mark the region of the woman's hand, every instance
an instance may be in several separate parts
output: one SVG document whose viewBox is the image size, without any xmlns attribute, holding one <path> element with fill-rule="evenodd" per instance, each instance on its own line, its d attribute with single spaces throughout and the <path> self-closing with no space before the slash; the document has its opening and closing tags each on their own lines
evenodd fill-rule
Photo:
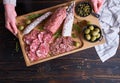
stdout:
<svg viewBox="0 0 120 83">
<path fill-rule="evenodd" d="M 5 9 L 5 19 L 6 25 L 5 23 L 6 28 L 16 36 L 17 34 L 16 20 L 16 16 L 17 16 L 15 9 L 15 6 L 11 4 L 6 4 L 4 5 Z"/>
<path fill-rule="evenodd" d="M 104 2 L 104 0 L 91 0 L 92 4 L 93 4 L 94 12 L 97 13 L 98 13 L 102 6 Z"/>
</svg>

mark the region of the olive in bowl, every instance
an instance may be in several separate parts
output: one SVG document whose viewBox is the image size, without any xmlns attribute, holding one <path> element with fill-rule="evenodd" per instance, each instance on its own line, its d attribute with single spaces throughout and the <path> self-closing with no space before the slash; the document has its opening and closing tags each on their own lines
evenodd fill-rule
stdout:
<svg viewBox="0 0 120 83">
<path fill-rule="evenodd" d="M 84 39 L 90 42 L 96 42 L 101 40 L 103 36 L 102 35 L 101 29 L 96 25 L 90 24 L 92 25 L 88 25 L 84 27 L 83 32 Z"/>
<path fill-rule="evenodd" d="M 76 14 L 80 16 L 81 17 L 85 17 L 91 14 L 92 10 L 92 8 L 89 2 L 80 2 L 76 5 L 75 10 Z"/>
</svg>

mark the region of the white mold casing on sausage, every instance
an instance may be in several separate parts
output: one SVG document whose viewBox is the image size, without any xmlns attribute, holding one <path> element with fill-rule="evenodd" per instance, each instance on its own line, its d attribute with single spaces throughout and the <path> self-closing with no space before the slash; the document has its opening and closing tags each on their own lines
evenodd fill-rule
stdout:
<svg viewBox="0 0 120 83">
<path fill-rule="evenodd" d="M 27 34 L 40 23 L 52 14 L 52 12 L 46 12 L 46 13 L 39 17 L 26 27 L 23 32 L 23 35 Z"/>
<path fill-rule="evenodd" d="M 71 36 L 72 30 L 74 19 L 74 10 L 75 2 L 72 2 L 70 6 L 68 7 L 67 12 L 67 16 L 65 20 L 63 25 L 62 36 Z"/>
</svg>

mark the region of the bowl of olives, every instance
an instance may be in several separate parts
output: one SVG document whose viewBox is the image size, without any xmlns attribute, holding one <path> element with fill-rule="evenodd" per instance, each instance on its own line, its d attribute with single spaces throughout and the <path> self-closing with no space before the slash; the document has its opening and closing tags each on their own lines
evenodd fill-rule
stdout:
<svg viewBox="0 0 120 83">
<path fill-rule="evenodd" d="M 90 42 L 95 42 L 99 41 L 103 38 L 101 30 L 97 25 L 91 24 L 86 26 L 85 26 L 83 30 L 83 33 L 84 39 Z"/>
<path fill-rule="evenodd" d="M 92 10 L 92 7 L 89 2 L 81 1 L 83 2 L 80 2 L 77 4 L 75 8 L 76 14 L 80 16 L 81 17 L 85 17 L 91 14 Z"/>
</svg>

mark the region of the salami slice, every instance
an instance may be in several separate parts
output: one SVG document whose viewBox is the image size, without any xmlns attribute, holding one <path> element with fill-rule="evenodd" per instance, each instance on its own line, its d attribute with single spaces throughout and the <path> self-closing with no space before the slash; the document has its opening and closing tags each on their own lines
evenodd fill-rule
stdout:
<svg viewBox="0 0 120 83">
<path fill-rule="evenodd" d="M 37 38 L 37 36 L 39 33 L 39 31 L 35 30 L 33 30 L 33 32 L 32 30 L 30 34 L 26 34 L 23 39 L 26 44 L 29 45 L 31 44 L 33 40 Z"/>
<path fill-rule="evenodd" d="M 38 58 L 34 52 L 29 51 L 28 54 L 28 58 L 29 56 L 30 61 L 34 61 L 38 60 Z"/>
<path fill-rule="evenodd" d="M 40 58 L 45 58 L 47 55 L 49 51 L 49 45 L 46 43 L 42 43 L 39 47 L 37 51 L 36 52 L 37 56 Z"/>
<path fill-rule="evenodd" d="M 43 37 L 46 32 L 40 32 L 38 35 L 39 42 L 42 43 L 43 43 Z"/>
<path fill-rule="evenodd" d="M 45 35 L 44 33 L 44 38 L 43 39 L 44 43 L 50 43 L 52 39 L 52 35 L 50 33 L 46 33 Z"/>
<path fill-rule="evenodd" d="M 33 41 L 30 46 L 30 50 L 33 52 L 35 52 L 38 47 L 40 43 L 41 42 L 37 39 L 33 40 Z"/>
</svg>

